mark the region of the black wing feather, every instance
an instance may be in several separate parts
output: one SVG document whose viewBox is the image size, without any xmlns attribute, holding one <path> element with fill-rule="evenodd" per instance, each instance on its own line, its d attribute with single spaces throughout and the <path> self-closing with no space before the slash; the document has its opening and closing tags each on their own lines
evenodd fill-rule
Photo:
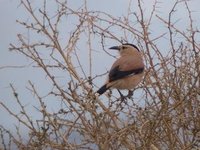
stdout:
<svg viewBox="0 0 200 150">
<path fill-rule="evenodd" d="M 121 79 L 130 75 L 138 74 L 143 72 L 144 68 L 140 68 L 127 71 L 121 71 L 119 70 L 119 66 L 117 66 L 111 70 L 109 74 L 109 82 Z"/>
<path fill-rule="evenodd" d="M 106 84 L 102 86 L 97 92 L 98 93 L 101 95 L 102 94 L 105 92 L 107 92 L 105 91 L 109 89 L 109 86 L 108 88 Z"/>
</svg>

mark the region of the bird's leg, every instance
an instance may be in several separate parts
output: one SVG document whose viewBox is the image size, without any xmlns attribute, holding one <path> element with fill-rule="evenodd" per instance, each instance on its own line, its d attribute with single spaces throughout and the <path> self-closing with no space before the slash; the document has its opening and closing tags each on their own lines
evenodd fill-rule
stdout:
<svg viewBox="0 0 200 150">
<path fill-rule="evenodd" d="M 127 97 L 130 98 L 134 95 L 133 94 L 134 91 L 129 90 L 128 93 Z"/>
<path fill-rule="evenodd" d="M 120 103 L 118 105 L 121 109 L 122 110 L 124 108 L 122 104 L 125 103 L 123 104 L 127 104 L 127 103 L 126 99 L 127 100 L 126 96 L 123 95 L 120 91 L 119 89 L 118 91 L 121 97 Z"/>
<path fill-rule="evenodd" d="M 122 91 L 118 90 L 119 93 L 122 101 L 123 101 L 127 98 L 120 92 Z"/>
</svg>

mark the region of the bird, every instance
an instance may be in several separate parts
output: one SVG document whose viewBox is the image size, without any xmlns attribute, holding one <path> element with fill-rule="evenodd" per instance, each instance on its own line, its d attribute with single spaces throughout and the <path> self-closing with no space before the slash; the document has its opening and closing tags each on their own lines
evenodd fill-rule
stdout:
<svg viewBox="0 0 200 150">
<path fill-rule="evenodd" d="M 105 83 L 97 92 L 100 96 L 101 95 L 107 91 L 109 89 L 116 89 L 120 92 L 119 90 L 129 90 L 133 89 L 141 82 L 144 75 L 144 68 L 145 68 L 143 60 L 142 55 L 139 49 L 136 45 L 128 43 L 125 43 L 119 46 L 115 46 L 108 48 L 110 49 L 119 51 L 120 56 L 113 64 L 109 72 L 107 79 Z"/>
</svg>

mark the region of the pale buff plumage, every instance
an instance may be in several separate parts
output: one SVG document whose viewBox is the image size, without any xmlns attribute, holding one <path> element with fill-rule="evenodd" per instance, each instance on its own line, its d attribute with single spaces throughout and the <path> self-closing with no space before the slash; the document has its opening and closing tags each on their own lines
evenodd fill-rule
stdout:
<svg viewBox="0 0 200 150">
<path fill-rule="evenodd" d="M 102 94 L 108 89 L 110 88 L 123 89 L 127 89 L 129 90 L 134 88 L 139 84 L 143 77 L 144 73 L 144 65 L 143 61 L 142 56 L 139 50 L 135 45 L 129 44 L 124 44 L 120 46 L 111 47 L 110 49 L 115 49 L 119 50 L 120 56 L 120 58 L 115 61 L 110 70 L 110 72 L 107 80 L 104 86 L 101 87 L 97 92 L 97 93 Z"/>
</svg>

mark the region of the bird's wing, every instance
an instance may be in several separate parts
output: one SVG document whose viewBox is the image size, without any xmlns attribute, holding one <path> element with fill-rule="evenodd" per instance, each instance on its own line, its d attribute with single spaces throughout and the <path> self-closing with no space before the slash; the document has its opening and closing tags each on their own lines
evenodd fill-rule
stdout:
<svg viewBox="0 0 200 150">
<path fill-rule="evenodd" d="M 131 56 L 126 56 L 128 57 L 119 58 L 113 65 L 110 71 L 109 76 L 109 80 L 110 82 L 113 81 L 124 78 L 125 77 L 132 75 L 138 74 L 142 72 L 143 72 L 144 68 L 144 65 L 142 59 L 141 60 L 136 57 L 135 59 Z"/>
<path fill-rule="evenodd" d="M 126 71 L 120 71 L 119 66 L 114 67 L 110 72 L 109 75 L 109 82 L 110 82 L 121 79 L 127 77 L 131 75 L 139 74 L 139 73 L 143 72 L 144 68 L 143 67 L 130 70 Z"/>
</svg>

